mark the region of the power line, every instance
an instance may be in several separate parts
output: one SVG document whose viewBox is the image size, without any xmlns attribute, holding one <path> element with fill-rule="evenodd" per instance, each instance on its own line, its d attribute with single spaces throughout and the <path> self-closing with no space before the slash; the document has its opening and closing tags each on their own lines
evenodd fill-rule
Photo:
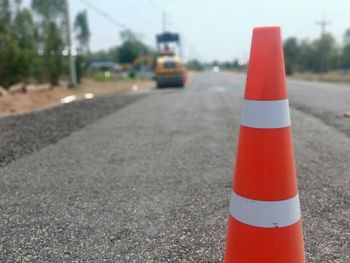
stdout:
<svg viewBox="0 0 350 263">
<path fill-rule="evenodd" d="M 123 23 L 118 21 L 111 17 L 108 13 L 92 4 L 91 3 L 90 1 L 86 0 L 80 0 L 83 4 L 100 16 L 109 21 L 119 28 L 123 29 L 127 29 L 131 30 L 131 28 L 130 28 Z M 200 57 L 200 55 L 193 45 L 190 44 L 187 37 L 186 41 L 190 46 L 189 48 L 193 51 L 190 53 L 194 53 L 196 57 Z M 165 29 L 169 30 L 169 25 L 170 23 L 169 18 L 170 14 L 166 12 L 166 22 L 164 21 L 166 25 L 164 25 L 163 29 Z M 130 2 L 129 2 L 125 0 L 122 2 L 124 3 L 134 10 L 139 10 L 134 7 L 132 7 Z M 148 39 L 148 37 L 141 33 L 136 32 L 139 37 L 143 38 Z M 156 8 L 154 2 L 150 2 L 146 2 L 149 3 L 155 10 Z"/>
<path fill-rule="evenodd" d="M 128 7 L 136 12 L 137 12 L 138 16 L 139 17 L 143 19 L 145 23 L 146 22 L 153 23 L 158 23 L 154 20 L 152 18 L 151 20 L 149 16 L 145 16 L 143 11 L 140 11 L 138 7 L 140 6 L 134 2 L 127 1 L 127 0 L 120 1 L 128 6 Z M 146 7 L 145 3 L 143 1 L 139 2 L 145 7 Z M 153 16 L 150 17 L 153 18 Z"/>
<path fill-rule="evenodd" d="M 200 53 L 193 43 L 188 39 L 190 39 L 184 32 L 180 30 L 181 31 L 180 36 L 181 34 L 181 42 L 183 50 L 187 50 L 184 52 L 187 56 L 187 60 L 193 59 L 195 58 L 201 61 L 202 59 L 202 57 Z M 164 15 L 165 13 L 165 20 L 168 20 L 163 22 L 163 23 L 165 23 L 162 28 L 164 32 L 164 28 L 167 30 L 169 30 L 170 25 L 169 18 L 172 18 L 170 13 L 163 12 Z M 171 22 L 172 27 L 177 28 L 175 22 L 174 24 L 174 19 L 172 19 Z M 162 21 L 164 19 L 163 17 Z"/>
<path fill-rule="evenodd" d="M 107 13 L 103 10 L 98 8 L 92 4 L 87 0 L 80 0 L 81 2 L 96 13 L 100 15 L 102 17 L 109 21 L 118 27 L 124 29 L 128 29 L 128 27 L 124 24 L 118 21 L 113 18 Z"/>
<path fill-rule="evenodd" d="M 100 16 L 107 20 L 119 28 L 126 30 L 130 30 L 132 31 L 140 37 L 145 39 L 149 39 L 148 37 L 143 34 L 138 32 L 127 26 L 123 23 L 112 18 L 108 13 L 92 4 L 91 3 L 90 1 L 86 0 L 80 0 L 83 4 Z M 123 1 L 124 3 L 128 4 L 130 3 L 128 2 Z M 135 8 L 133 8 L 129 5 L 129 8 L 133 9 Z"/>
<path fill-rule="evenodd" d="M 154 21 L 157 28 L 158 30 L 159 24 L 159 19 L 162 15 L 162 9 L 158 7 L 154 4 L 154 2 L 139 0 L 145 8 L 149 10 L 152 14 L 151 19 L 152 17 L 152 21 Z"/>
</svg>

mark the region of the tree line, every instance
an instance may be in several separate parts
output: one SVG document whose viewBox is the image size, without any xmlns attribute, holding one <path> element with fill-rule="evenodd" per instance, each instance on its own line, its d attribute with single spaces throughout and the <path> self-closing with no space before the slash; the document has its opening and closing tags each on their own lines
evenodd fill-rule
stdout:
<svg viewBox="0 0 350 263">
<path fill-rule="evenodd" d="M 32 0 L 29 7 L 22 7 L 22 0 L 0 0 L 0 85 L 7 87 L 15 83 L 22 82 L 26 83 L 31 82 L 49 82 L 53 85 L 57 85 L 61 76 L 67 73 L 68 67 L 67 59 L 68 51 L 65 10 L 66 4 L 66 0 Z M 81 11 L 76 17 L 74 22 L 75 36 L 78 44 L 77 51 L 78 53 L 77 60 L 88 52 L 88 46 L 90 35 L 86 11 Z"/>
<path fill-rule="evenodd" d="M 304 71 L 319 73 L 323 73 L 332 70 L 346 70 L 350 68 L 350 28 L 345 32 L 342 46 L 337 42 L 331 33 L 325 33 L 319 38 L 311 41 L 307 40 L 299 40 L 293 36 L 284 41 L 284 51 L 286 66 L 286 74 L 292 74 L 295 72 L 306 72 Z"/>
<path fill-rule="evenodd" d="M 286 73 L 290 75 L 297 72 L 306 72 L 323 73 L 332 70 L 341 70 L 348 71 L 350 68 L 350 29 L 347 29 L 344 35 L 343 43 L 339 45 L 331 33 L 325 33 L 319 38 L 310 41 L 307 39 L 300 40 L 295 37 L 288 37 L 283 43 Z M 238 60 L 219 62 L 220 61 L 215 61 L 208 63 L 204 63 L 196 59 L 188 61 L 187 66 L 189 69 L 198 70 L 210 69 L 212 67 L 218 65 L 221 69 L 232 70 L 236 69 L 239 70 L 245 69 L 246 65 Z"/>
<path fill-rule="evenodd" d="M 63 77 L 67 77 L 68 73 L 68 57 L 69 52 L 66 15 L 66 0 L 31 0 L 30 6 L 23 6 L 22 0 L 0 0 L 0 86 L 7 88 L 13 84 L 21 82 L 26 83 L 37 82 L 35 83 L 49 82 L 54 86 L 59 84 L 59 80 Z M 130 30 L 125 30 L 120 33 L 122 44 L 105 51 L 90 52 L 89 48 L 90 34 L 87 11 L 80 11 L 73 20 L 74 37 L 77 44 L 75 57 L 78 81 L 86 73 L 90 60 L 106 60 L 116 62 L 122 64 L 127 63 L 131 63 L 138 57 L 153 53 L 150 47 L 145 44 L 138 35 Z"/>
<path fill-rule="evenodd" d="M 122 64 L 132 64 L 138 57 L 147 55 L 154 54 L 154 50 L 147 45 L 142 41 L 140 36 L 136 33 L 127 29 L 120 32 L 121 45 L 112 47 L 108 50 L 102 50 L 92 53 L 91 52 L 90 60 L 106 60 Z"/>
</svg>

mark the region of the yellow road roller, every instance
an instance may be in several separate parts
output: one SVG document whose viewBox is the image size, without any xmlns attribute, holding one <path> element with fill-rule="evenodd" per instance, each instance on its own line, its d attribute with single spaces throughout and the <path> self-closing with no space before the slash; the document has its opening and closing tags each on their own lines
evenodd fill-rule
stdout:
<svg viewBox="0 0 350 263">
<path fill-rule="evenodd" d="M 184 87 L 185 83 L 185 69 L 183 63 L 181 59 L 181 47 L 180 36 L 176 33 L 165 32 L 156 36 L 157 43 L 158 55 L 156 60 L 155 71 L 155 78 L 158 88 L 167 87 Z M 179 53 L 179 55 L 175 54 Z"/>
<path fill-rule="evenodd" d="M 158 56 L 156 63 L 156 67 L 155 71 L 156 75 L 156 80 L 157 86 L 158 88 L 170 86 L 180 87 L 184 87 L 184 73 L 185 73 L 183 64 L 180 58 L 174 55 L 171 56 L 169 55 Z"/>
</svg>

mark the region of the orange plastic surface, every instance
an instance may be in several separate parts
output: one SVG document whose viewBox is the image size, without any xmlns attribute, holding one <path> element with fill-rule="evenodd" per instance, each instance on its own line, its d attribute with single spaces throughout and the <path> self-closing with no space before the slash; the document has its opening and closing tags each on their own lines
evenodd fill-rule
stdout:
<svg viewBox="0 0 350 263">
<path fill-rule="evenodd" d="M 224 262 L 227 263 L 305 263 L 304 250 L 304 244 L 302 234 L 302 229 L 300 221 L 290 226 L 281 228 L 263 228 L 255 227 L 244 224 L 229 216 L 228 223 L 228 231 Z"/>
<path fill-rule="evenodd" d="M 291 137 L 291 128 L 267 129 L 260 129 L 241 126 L 240 130 L 234 178 L 233 190 L 239 195 L 247 198 L 264 201 L 275 201 L 288 199 L 294 197 L 297 193 L 296 173 L 294 159 L 294 154 Z"/>
<path fill-rule="evenodd" d="M 278 100 L 287 98 L 287 93 L 285 83 L 285 74 L 283 53 L 280 28 L 278 27 L 261 27 L 253 29 L 253 33 L 250 57 L 248 68 L 247 82 L 246 85 L 245 98 L 252 100 Z"/>
</svg>

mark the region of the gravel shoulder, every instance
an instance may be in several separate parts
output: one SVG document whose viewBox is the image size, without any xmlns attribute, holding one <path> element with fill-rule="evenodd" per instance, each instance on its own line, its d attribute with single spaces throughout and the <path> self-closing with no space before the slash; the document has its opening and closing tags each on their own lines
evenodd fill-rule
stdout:
<svg viewBox="0 0 350 263">
<path fill-rule="evenodd" d="M 38 150 L 48 145 L 56 143 L 61 139 L 95 121 L 145 97 L 148 93 L 142 93 L 135 95 L 119 95 L 99 97 L 92 100 L 87 100 L 59 106 L 43 110 L 25 114 L 17 115 L 10 117 L 0 118 L 0 167 L 4 166 L 9 163 L 23 156 Z"/>
<path fill-rule="evenodd" d="M 350 136 L 350 118 L 344 118 L 344 113 L 350 111 L 350 84 L 337 84 L 305 81 L 289 79 L 288 83 L 289 89 L 289 94 L 291 106 L 300 110 L 307 114 L 311 114 L 321 120 L 326 124 L 333 127 L 347 135 Z"/>
</svg>

